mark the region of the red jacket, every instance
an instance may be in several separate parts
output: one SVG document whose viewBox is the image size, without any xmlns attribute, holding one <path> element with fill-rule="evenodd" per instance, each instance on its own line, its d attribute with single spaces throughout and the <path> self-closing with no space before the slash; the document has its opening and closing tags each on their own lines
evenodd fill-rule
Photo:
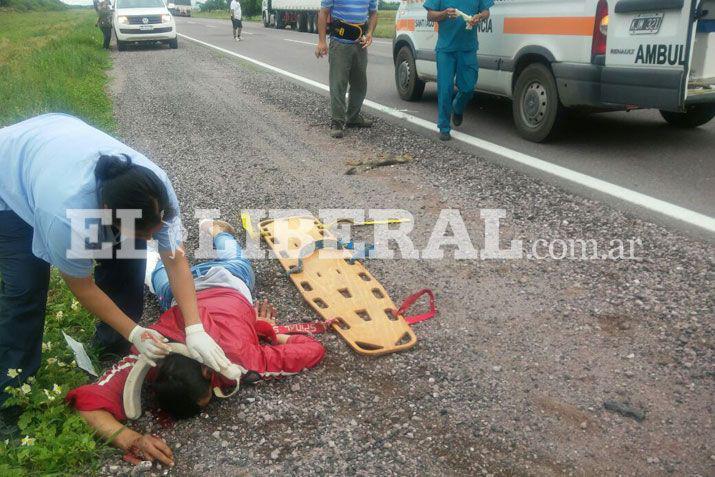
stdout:
<svg viewBox="0 0 715 477">
<path fill-rule="evenodd" d="M 228 359 L 250 371 L 255 371 L 263 377 L 286 376 L 316 366 L 324 357 L 324 349 L 321 343 L 309 336 L 293 335 L 282 345 L 260 345 L 259 336 L 272 340 L 275 336 L 270 326 L 261 321 L 257 322 L 253 307 L 243 295 L 231 288 L 211 288 L 197 293 L 198 307 L 201 321 L 206 331 L 224 351 Z M 66 401 L 80 411 L 106 410 L 119 420 L 125 419 L 122 394 L 126 379 L 139 354 L 133 346 L 130 354 L 116 364 L 94 383 L 76 388 L 68 393 Z M 172 341 L 185 343 L 184 321 L 179 307 L 173 307 L 162 314 L 156 323 L 150 326 Z M 215 373 L 212 385 L 231 389 L 236 383 Z M 155 379 L 153 370 L 147 375 L 147 380 Z"/>
</svg>

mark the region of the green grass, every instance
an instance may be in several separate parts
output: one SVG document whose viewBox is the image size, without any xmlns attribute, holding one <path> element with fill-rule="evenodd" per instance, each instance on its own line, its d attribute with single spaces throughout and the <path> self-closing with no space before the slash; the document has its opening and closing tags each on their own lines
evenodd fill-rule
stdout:
<svg viewBox="0 0 715 477">
<path fill-rule="evenodd" d="M 43 342 L 42 364 L 37 374 L 21 387 L 11 389 L 7 405 L 22 405 L 23 413 L 18 424 L 21 432 L 18 440 L 0 441 L 0 476 L 58 475 L 84 475 L 97 473 L 100 457 L 111 450 L 105 443 L 96 440 L 93 432 L 78 414 L 65 404 L 64 397 L 68 391 L 89 381 L 87 375 L 76 367 L 73 355 L 63 338 L 62 331 L 82 342 L 89 342 L 94 332 L 95 318 L 80 306 L 57 273 L 52 273 Z"/>
<path fill-rule="evenodd" d="M 17 11 L 27 11 L 42 10 L 46 11 L 57 10 L 63 10 L 68 8 L 67 6 L 58 0 L 0 0 L 0 8 L 3 7 Z"/>
<path fill-rule="evenodd" d="M 395 33 L 395 22 L 396 10 L 383 10 L 378 12 L 378 23 L 374 33 L 374 37 L 383 38 L 393 38 Z"/>
<path fill-rule="evenodd" d="M 229 21 L 230 21 L 230 14 L 228 10 L 212 10 L 210 11 L 193 11 L 192 14 L 193 17 L 204 18 L 223 19 Z"/>
<path fill-rule="evenodd" d="M 192 16 L 199 18 L 203 18 L 222 19 L 230 23 L 230 14 L 228 10 L 213 10 L 209 11 L 196 11 L 192 12 Z M 262 20 L 260 15 L 247 16 L 243 15 L 243 21 L 254 22 L 259 22 Z"/>
<path fill-rule="evenodd" d="M 107 52 L 101 49 L 101 31 L 93 25 L 97 19 L 93 11 L 74 10 L 21 12 L 16 9 L 0 9 L 0 94 L 0 127 L 46 112 L 66 112 L 77 116 L 104 130 L 113 130 L 114 124 L 110 100 L 105 91 L 107 80 L 106 71 L 111 65 Z"/>
<path fill-rule="evenodd" d="M 382 38 L 393 38 L 395 31 L 395 22 L 396 10 L 384 10 L 378 12 L 378 24 L 374 34 L 375 37 Z M 200 18 L 205 18 L 224 19 L 228 21 L 230 17 L 228 11 L 220 10 L 211 10 L 213 11 L 201 12 L 194 12 L 193 15 Z M 255 15 L 257 16 L 244 17 L 243 21 L 256 22 L 261 22 L 261 15 Z"/>
<path fill-rule="evenodd" d="M 46 112 L 55 111 L 71 113 L 105 130 L 114 130 L 111 103 L 106 92 L 107 79 L 106 69 L 110 67 L 109 55 L 101 47 L 101 33 L 94 25 L 96 17 L 93 11 L 58 8 L 51 0 L 11 0 L 12 5 L 0 9 L 0 127 Z M 63 402 L 67 391 L 90 380 L 73 362 L 73 356 L 62 336 L 62 330 L 80 341 L 88 342 L 93 334 L 95 318 L 81 308 L 57 274 L 53 272 L 51 281 L 44 335 L 42 363 L 39 372 L 22 387 L 11 389 L 8 403 L 23 406 L 23 413 L 19 422 L 22 439 L 0 441 L 0 476 L 51 475 L 84 475 L 96 473 L 101 454 L 109 451 L 108 445 L 94 439 L 94 434 L 81 418 Z M 41 8 L 45 11 L 26 11 Z"/>
</svg>

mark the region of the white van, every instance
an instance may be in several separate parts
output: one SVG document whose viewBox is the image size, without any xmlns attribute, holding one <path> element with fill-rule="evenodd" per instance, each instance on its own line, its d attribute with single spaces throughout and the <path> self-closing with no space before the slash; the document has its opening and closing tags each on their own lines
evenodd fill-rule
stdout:
<svg viewBox="0 0 715 477">
<path fill-rule="evenodd" d="M 478 24 L 479 66 L 478 91 L 509 97 L 513 100 L 513 117 L 518 132 L 526 139 L 537 142 L 547 140 L 555 132 L 566 108 L 585 108 L 599 110 L 621 110 L 641 108 L 659 108 L 664 119 L 677 127 L 696 127 L 715 117 L 715 0 L 496 0 L 490 18 Z M 434 49 L 437 38 L 437 25 L 428 20 L 421 0 L 403 0 L 397 13 L 393 52 L 396 85 L 399 94 L 404 100 L 413 101 L 420 99 L 426 81 L 436 81 L 437 74 Z"/>
<path fill-rule="evenodd" d="M 178 42 L 175 21 L 162 0 L 115 0 L 113 24 L 117 41 L 118 50 L 124 51 L 130 43 L 141 42 L 160 42 L 169 44 L 172 49 L 178 48 Z"/>
</svg>

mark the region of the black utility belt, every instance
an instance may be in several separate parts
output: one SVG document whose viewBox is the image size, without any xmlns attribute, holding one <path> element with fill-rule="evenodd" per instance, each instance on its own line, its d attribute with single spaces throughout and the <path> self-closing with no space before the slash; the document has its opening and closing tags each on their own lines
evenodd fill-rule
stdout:
<svg viewBox="0 0 715 477">
<path fill-rule="evenodd" d="M 363 36 L 364 33 L 367 29 L 367 22 L 360 24 L 354 24 L 343 21 L 339 19 L 333 19 L 330 25 L 331 36 L 351 41 L 356 41 Z"/>
</svg>

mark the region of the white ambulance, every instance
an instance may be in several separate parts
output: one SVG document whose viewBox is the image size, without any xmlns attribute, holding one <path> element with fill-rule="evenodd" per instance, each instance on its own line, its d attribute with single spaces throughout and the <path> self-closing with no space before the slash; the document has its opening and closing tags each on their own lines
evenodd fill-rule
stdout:
<svg viewBox="0 0 715 477">
<path fill-rule="evenodd" d="M 477 91 L 510 97 L 513 102 L 513 118 L 519 134 L 528 140 L 539 142 L 552 138 L 569 107 L 599 110 L 623 110 L 639 108 L 659 108 L 664 119 L 674 126 L 691 128 L 704 124 L 715 116 L 715 0 L 496 0 L 489 18 L 478 25 L 479 50 L 477 54 L 480 66 Z M 437 72 L 434 52 L 438 26 L 428 20 L 421 0 L 402 1 L 396 17 L 396 32 L 393 42 L 396 87 L 401 98 L 410 101 L 420 100 L 426 81 L 436 81 Z"/>
</svg>

